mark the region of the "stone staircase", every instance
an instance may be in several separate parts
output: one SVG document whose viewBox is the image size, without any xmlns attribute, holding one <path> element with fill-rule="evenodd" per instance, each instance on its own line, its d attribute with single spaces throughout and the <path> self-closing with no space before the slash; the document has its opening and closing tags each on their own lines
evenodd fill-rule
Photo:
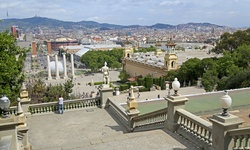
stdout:
<svg viewBox="0 0 250 150">
<path fill-rule="evenodd" d="M 168 131 L 160 130 L 151 130 L 153 131 L 149 131 L 130 133 L 124 133 L 126 134 L 121 133 L 105 135 L 103 137 L 91 139 L 89 140 L 80 141 L 75 143 L 69 143 L 64 145 L 51 147 L 47 147 L 40 149 L 33 149 L 36 150 L 105 150 L 121 150 L 125 149 L 136 150 L 150 150 L 154 149 L 175 150 L 179 150 L 183 149 L 188 150 L 194 150 L 199 149 L 187 141 L 183 139 L 177 135 L 173 134 L 170 136 L 171 133 L 165 133 Z M 181 142 L 176 140 L 176 139 L 181 140 Z"/>
</svg>

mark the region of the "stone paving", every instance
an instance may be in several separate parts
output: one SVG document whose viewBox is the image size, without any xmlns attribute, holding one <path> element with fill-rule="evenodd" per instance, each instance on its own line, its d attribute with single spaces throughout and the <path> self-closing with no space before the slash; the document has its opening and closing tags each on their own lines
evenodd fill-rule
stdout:
<svg viewBox="0 0 250 150">
<path fill-rule="evenodd" d="M 194 150 L 197 148 L 187 141 L 180 137 L 165 130 L 156 130 L 143 132 L 131 133 L 126 133 L 124 129 L 120 127 L 106 110 L 97 108 L 93 109 L 71 111 L 65 112 L 63 115 L 59 114 L 50 114 L 29 116 L 27 122 L 30 128 L 29 133 L 29 140 L 34 150 L 86 150 L 101 150 L 105 149 L 110 150 L 121 150 L 125 149 L 138 150 L 150 150 L 154 149 L 175 150 Z"/>
</svg>

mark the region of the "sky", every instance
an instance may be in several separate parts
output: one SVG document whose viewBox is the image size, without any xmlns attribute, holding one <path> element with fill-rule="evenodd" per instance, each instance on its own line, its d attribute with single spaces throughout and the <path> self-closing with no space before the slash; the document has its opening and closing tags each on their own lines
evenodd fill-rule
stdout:
<svg viewBox="0 0 250 150">
<path fill-rule="evenodd" d="M 81 21 L 95 21 L 101 23 L 107 23 L 121 25 L 153 25 L 157 23 L 161 23 L 174 25 L 192 22 L 199 23 L 203 23 L 205 22 L 233 27 L 250 27 L 250 0 L 0 0 L 0 19 L 15 18 L 28 18 L 36 16 L 51 18 L 66 21 L 72 21 L 76 22 Z"/>
</svg>

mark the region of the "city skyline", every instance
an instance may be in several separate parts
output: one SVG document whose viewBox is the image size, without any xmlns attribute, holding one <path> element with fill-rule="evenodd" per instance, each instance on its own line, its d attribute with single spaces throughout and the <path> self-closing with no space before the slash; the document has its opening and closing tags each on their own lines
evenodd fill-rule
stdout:
<svg viewBox="0 0 250 150">
<path fill-rule="evenodd" d="M 22 18 L 27 18 L 35 16 L 46 17 L 66 21 L 72 21 L 76 22 L 81 21 L 95 21 L 101 23 L 105 23 L 121 25 L 152 25 L 157 23 L 161 23 L 174 25 L 191 22 L 202 23 L 206 22 L 219 25 L 223 25 L 233 27 L 249 27 L 250 23 L 249 16 L 250 18 L 250 10 L 248 9 L 250 5 L 246 0 L 221 0 L 214 2 L 207 0 L 202 1 L 194 0 L 142 0 L 138 1 L 126 0 L 111 0 L 107 1 L 101 0 L 95 0 L 91 1 L 81 0 L 67 1 L 63 0 L 51 1 L 47 0 L 35 2 L 31 0 L 24 1 L 16 0 L 8 2 L 0 0 L 0 19 L 15 18 L 21 19 Z"/>
</svg>

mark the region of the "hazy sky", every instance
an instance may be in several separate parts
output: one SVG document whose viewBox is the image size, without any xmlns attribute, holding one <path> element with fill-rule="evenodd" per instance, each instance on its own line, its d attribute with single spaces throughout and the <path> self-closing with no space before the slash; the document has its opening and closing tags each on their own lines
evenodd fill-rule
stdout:
<svg viewBox="0 0 250 150">
<path fill-rule="evenodd" d="M 84 21 L 82 20 L 95 21 L 101 23 L 106 23 L 124 25 L 152 25 L 156 23 L 162 23 L 174 25 L 180 24 L 182 23 L 197 22 L 201 23 L 206 22 L 234 27 L 250 27 L 250 0 L 0 0 L 0 19 L 6 19 L 8 11 L 8 18 L 29 18 L 36 15 L 38 16 L 52 18 L 67 21 Z"/>
</svg>

